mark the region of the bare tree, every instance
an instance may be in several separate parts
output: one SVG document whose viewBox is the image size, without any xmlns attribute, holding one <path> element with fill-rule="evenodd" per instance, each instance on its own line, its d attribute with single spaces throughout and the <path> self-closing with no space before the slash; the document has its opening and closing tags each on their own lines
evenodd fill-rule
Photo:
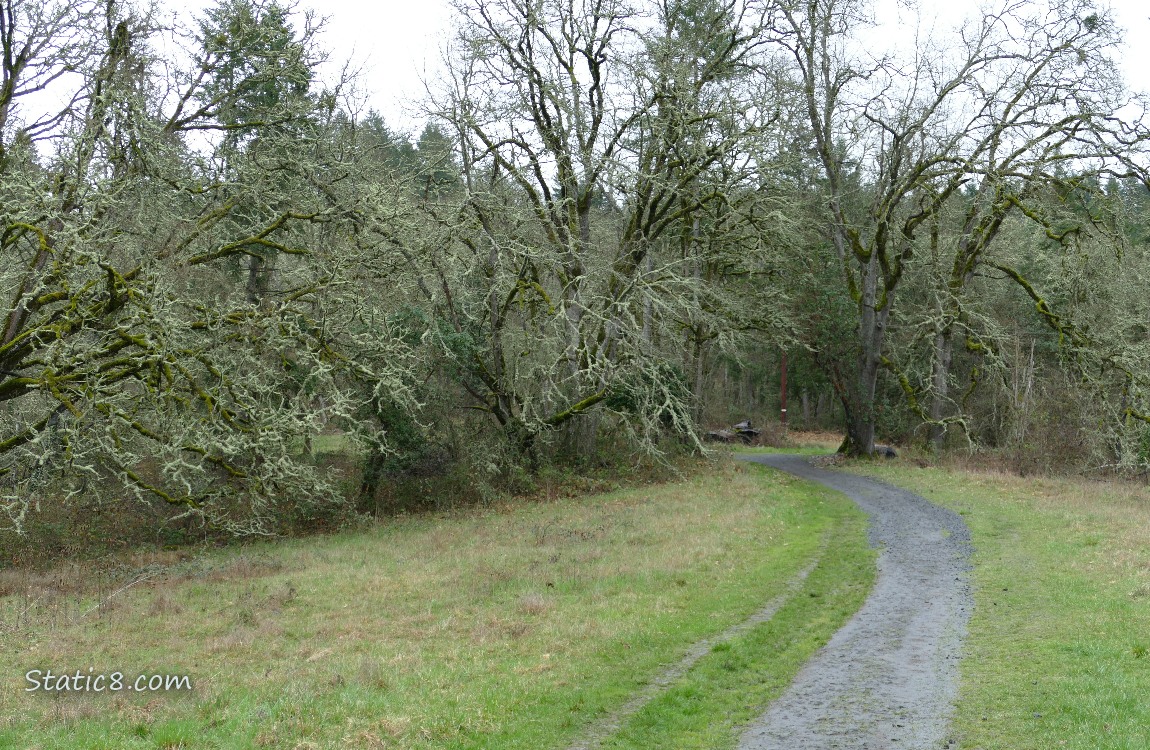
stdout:
<svg viewBox="0 0 1150 750">
<path fill-rule="evenodd" d="M 89 29 L 100 27 L 103 21 L 103 7 L 101 2 L 37 2 L 30 0 L 5 0 L 0 6 L 0 44 L 2 75 L 0 79 L 0 160 L 17 143 L 22 141 L 27 145 L 49 135 L 58 128 L 74 108 L 81 105 L 85 89 L 76 86 L 76 78 L 96 65 L 103 52 L 102 47 L 90 36 Z"/>
<path fill-rule="evenodd" d="M 631 417 L 625 423 L 649 444 L 664 425 L 693 437 L 689 379 L 677 376 L 682 326 L 696 329 L 707 314 L 714 329 L 695 337 L 704 343 L 731 330 L 730 308 L 709 297 L 709 272 L 752 268 L 777 247 L 779 221 L 766 230 L 775 207 L 757 201 L 757 164 L 750 156 L 752 136 L 768 127 L 774 112 L 755 106 L 751 74 L 761 69 L 766 6 L 751 2 L 666 2 L 646 12 L 621 0 L 574 3 L 557 0 L 460 0 L 459 44 L 451 61 L 451 86 L 438 97 L 436 113 L 451 125 L 459 141 L 463 190 L 459 215 L 477 231 L 460 235 L 466 254 L 438 279 L 446 316 L 458 333 L 476 323 L 486 331 L 469 365 L 468 387 L 477 405 L 530 444 L 542 432 L 567 425 L 586 426 L 578 440 L 584 453 L 594 446 L 593 406 L 604 404 Z M 718 248 L 720 232 L 731 238 L 753 226 L 764 231 L 748 241 L 739 260 L 733 250 L 707 267 L 705 247 Z M 462 278 L 483 279 L 483 306 L 465 309 L 462 294 L 450 288 L 465 267 Z M 748 328 L 770 313 L 741 322 Z"/>
<path fill-rule="evenodd" d="M 1027 207 L 1028 196 L 1037 186 L 1059 181 L 1059 164 L 1076 163 L 1098 171 L 1118 166 L 1116 154 L 1131 147 L 1130 129 L 1116 115 L 1123 102 L 1111 59 L 1117 40 L 1110 22 L 1087 2 L 1056 0 L 1042 3 L 1011 2 L 960 29 L 954 54 L 929 57 L 924 44 L 916 44 L 906 61 L 870 55 L 857 46 L 852 30 L 866 26 L 868 6 L 853 0 L 812 0 L 785 3 L 776 36 L 795 63 L 797 91 L 805 105 L 810 140 L 825 182 L 829 236 L 842 267 L 844 287 L 857 307 L 856 363 L 838 363 L 832 377 L 847 415 L 846 451 L 861 454 L 873 453 L 876 385 L 883 366 L 897 369 L 886 353 L 887 332 L 898 288 L 941 210 L 952 201 L 968 200 L 936 333 L 935 403 L 928 418 L 942 425 L 952 326 L 957 319 L 956 296 L 990 247 L 1005 215 L 1017 210 L 1041 223 L 1042 217 Z M 1021 278 L 1004 267 L 1002 271 L 1021 283 Z"/>
</svg>

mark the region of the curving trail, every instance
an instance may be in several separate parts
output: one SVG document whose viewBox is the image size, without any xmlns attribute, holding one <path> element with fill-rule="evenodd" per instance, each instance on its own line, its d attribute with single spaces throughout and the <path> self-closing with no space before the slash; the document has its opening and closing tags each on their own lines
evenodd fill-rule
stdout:
<svg viewBox="0 0 1150 750">
<path fill-rule="evenodd" d="M 798 455 L 741 456 L 845 493 L 870 515 L 869 541 L 880 548 L 876 586 L 862 607 L 803 668 L 790 686 L 745 733 L 738 746 L 740 750 L 883 750 L 890 748 L 937 750 L 951 746 L 947 733 L 957 687 L 957 665 L 973 602 L 967 578 L 971 535 L 961 517 L 916 495 L 870 478 L 817 468 Z"/>
</svg>

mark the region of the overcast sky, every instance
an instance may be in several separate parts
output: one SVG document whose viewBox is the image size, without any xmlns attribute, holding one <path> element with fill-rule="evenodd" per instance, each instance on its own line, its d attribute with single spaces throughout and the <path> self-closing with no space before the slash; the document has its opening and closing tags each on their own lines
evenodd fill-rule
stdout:
<svg viewBox="0 0 1150 750">
<path fill-rule="evenodd" d="M 365 66 L 364 85 L 371 97 L 370 105 L 381 111 L 389 125 L 407 131 L 418 129 L 426 119 L 410 104 L 423 95 L 421 75 L 427 73 L 434 77 L 440 47 L 446 39 L 453 15 L 446 0 L 301 0 L 300 8 L 312 8 L 329 20 L 323 39 L 326 47 L 334 51 L 336 58 L 343 59 L 351 56 Z M 1128 46 L 1124 62 L 1128 80 L 1135 88 L 1150 89 L 1150 3 L 1145 0 L 1110 0 L 1120 26 L 1128 30 L 1126 38 L 1142 41 Z M 958 11 L 975 7 L 971 0 L 917 0 L 926 13 L 939 15 L 943 24 Z M 204 0 L 191 0 L 188 5 L 210 4 Z"/>
</svg>

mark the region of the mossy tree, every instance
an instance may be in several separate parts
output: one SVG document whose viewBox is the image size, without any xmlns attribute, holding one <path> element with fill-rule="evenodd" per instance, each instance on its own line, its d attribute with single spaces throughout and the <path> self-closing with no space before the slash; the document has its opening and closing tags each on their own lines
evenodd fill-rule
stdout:
<svg viewBox="0 0 1150 750">
<path fill-rule="evenodd" d="M 78 61 L 56 53 L 51 43 L 36 48 L 56 55 L 38 62 L 71 73 L 58 80 L 75 88 L 67 98 L 75 103 L 54 121 L 27 130 L 49 146 L 3 162 L 0 249 L 8 260 L 1 272 L 8 310 L 0 347 L 0 490 L 9 520 L 18 525 L 39 498 L 156 502 L 236 533 L 274 529 L 277 509 L 303 498 L 303 504 L 337 501 L 328 479 L 297 456 L 301 441 L 331 420 L 356 420 L 360 395 L 348 382 L 367 379 L 402 405 L 407 388 L 405 346 L 384 330 L 365 331 L 358 321 L 371 315 L 362 268 L 387 262 L 358 240 L 366 216 L 385 217 L 390 196 L 381 191 L 365 194 L 348 189 L 348 176 L 360 168 L 357 156 L 329 138 L 330 98 L 294 91 L 262 114 L 241 115 L 233 105 L 253 95 L 266 105 L 266 91 L 252 82 L 269 71 L 224 75 L 234 65 L 202 24 L 190 32 L 199 51 L 190 59 L 160 60 L 151 44 L 160 30 L 150 19 L 105 2 L 95 25 L 88 16 L 68 21 L 68 38 L 85 42 Z M 246 282 L 234 274 L 236 262 L 278 254 L 277 283 L 253 302 Z M 41 18 L 55 5 L 31 2 L 40 9 L 6 16 L 6 22 Z M 291 43 L 306 53 L 313 41 L 305 32 Z M 238 148 L 235 136 L 241 132 L 260 149 Z"/>
<path fill-rule="evenodd" d="M 858 47 L 858 30 L 872 25 L 870 4 L 856 0 L 812 0 L 784 4 L 774 34 L 793 62 L 795 94 L 805 110 L 805 131 L 819 163 L 828 216 L 825 234 L 841 267 L 841 291 L 857 309 L 853 367 L 836 385 L 847 417 L 847 453 L 873 453 L 876 387 L 883 368 L 899 370 L 889 356 L 887 337 L 896 298 L 907 274 L 916 272 L 915 257 L 939 239 L 936 229 L 946 207 L 956 200 L 968 200 L 954 243 L 937 324 L 933 415 L 922 415 L 942 426 L 950 346 L 962 289 L 992 242 L 1004 217 L 1015 210 L 1043 222 L 1026 201 L 1039 186 L 1058 184 L 1058 165 L 1069 159 L 1090 163 L 1092 168 L 1123 170 L 1123 158 L 1146 137 L 1117 114 L 1123 100 L 1112 62 L 1118 40 L 1109 19 L 1081 0 L 1006 5 L 1001 11 L 975 18 L 950 39 L 955 55 L 928 57 L 923 44 L 881 55 Z"/>
</svg>

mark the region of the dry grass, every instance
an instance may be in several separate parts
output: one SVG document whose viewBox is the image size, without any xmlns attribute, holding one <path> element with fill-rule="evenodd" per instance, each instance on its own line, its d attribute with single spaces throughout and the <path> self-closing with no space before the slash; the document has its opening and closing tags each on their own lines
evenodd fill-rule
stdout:
<svg viewBox="0 0 1150 750">
<path fill-rule="evenodd" d="M 1150 490 L 1139 484 L 1065 477 L 1022 477 L 1001 467 L 987 469 L 913 468 L 902 461 L 853 467 L 903 485 L 963 513 L 973 534 L 975 610 L 971 622 L 955 729 L 961 747 L 985 750 L 1044 750 L 1051 747 L 1084 750 L 1123 750 L 1150 746 L 1150 709 L 1142 698 L 1150 691 L 1146 657 L 1150 652 Z"/>
<path fill-rule="evenodd" d="M 787 453 L 817 456 L 835 453 L 842 442 L 842 435 L 831 432 L 790 430 L 784 433 L 776 422 L 764 428 L 760 436 L 749 445 L 738 443 L 731 444 L 728 449 L 735 452 L 764 453 Z"/>
<path fill-rule="evenodd" d="M 551 738 L 571 735 L 696 639 L 736 623 L 770 597 L 813 555 L 828 520 L 823 507 L 788 480 L 735 466 L 686 482 L 550 503 L 504 502 L 489 508 L 401 518 L 363 532 L 203 553 L 197 558 L 164 555 L 131 561 L 136 567 L 112 581 L 84 587 L 81 568 L 58 590 L 52 577 L 27 572 L 0 579 L 9 594 L 0 599 L 0 675 L 0 740 L 0 747 L 48 745 L 70 736 L 68 747 L 156 747 L 188 736 L 196 748 L 299 747 L 470 747 L 481 739 L 500 747 L 540 748 Z M 190 696 L 117 696 L 66 702 L 68 706 L 98 705 L 100 721 L 53 714 L 55 702 L 21 692 L 27 669 L 73 670 L 90 666 L 104 672 L 190 674 L 196 688 Z M 49 591 L 68 611 L 49 620 L 43 606 L 14 618 L 31 593 Z"/>
<path fill-rule="evenodd" d="M 813 447 L 823 449 L 829 452 L 835 452 L 843 441 L 843 435 L 838 432 L 814 430 L 810 431 L 790 430 L 787 435 L 789 442 L 796 447 Z"/>
<path fill-rule="evenodd" d="M 1087 552 L 1078 558 L 1076 565 L 1099 570 L 1108 569 L 1124 575 L 1146 576 L 1150 582 L 1150 560 L 1146 552 L 1150 547 L 1150 487 L 1133 481 L 1093 479 L 1065 476 L 1020 476 L 1005 464 L 980 465 L 977 457 L 947 456 L 939 469 L 960 479 L 967 488 L 992 490 L 1007 495 L 1021 509 L 1032 511 L 1044 519 L 1053 533 L 1081 541 Z"/>
<path fill-rule="evenodd" d="M 1052 535 L 1081 544 L 1082 550 L 1073 561 L 1074 567 L 1083 571 L 1117 580 L 1132 578 L 1138 580 L 1132 587 L 1132 592 L 1150 584 L 1150 488 L 1132 482 L 1050 477 L 1019 477 L 1003 469 L 983 472 L 968 472 L 975 480 L 1006 491 L 1023 507 L 1031 509 L 1046 519 Z"/>
</svg>

